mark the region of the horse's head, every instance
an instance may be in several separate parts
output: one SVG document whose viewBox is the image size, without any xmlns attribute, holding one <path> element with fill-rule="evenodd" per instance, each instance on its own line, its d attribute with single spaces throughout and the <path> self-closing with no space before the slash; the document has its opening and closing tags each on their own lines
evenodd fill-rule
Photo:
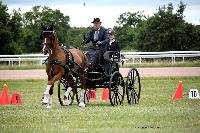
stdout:
<svg viewBox="0 0 200 133">
<path fill-rule="evenodd" d="M 57 37 L 56 33 L 53 28 L 53 24 L 49 26 L 45 27 L 42 23 L 41 25 L 42 29 L 42 34 L 41 32 L 40 38 L 42 41 L 43 47 L 42 52 L 46 55 L 48 53 L 52 53 L 52 49 L 54 49 L 54 42 Z"/>
</svg>

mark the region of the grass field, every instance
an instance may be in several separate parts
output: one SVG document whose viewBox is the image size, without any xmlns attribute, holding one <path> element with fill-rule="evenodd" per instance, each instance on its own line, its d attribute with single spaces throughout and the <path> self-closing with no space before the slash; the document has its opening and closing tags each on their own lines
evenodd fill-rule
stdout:
<svg viewBox="0 0 200 133">
<path fill-rule="evenodd" d="M 10 96 L 12 92 L 18 92 L 22 94 L 23 103 L 21 106 L 11 105 L 6 106 L 0 105 L 0 133 L 15 132 L 35 133 L 41 132 L 45 133 L 72 132 L 108 132 L 112 133 L 121 132 L 155 132 L 189 132 L 191 133 L 200 131 L 200 100 L 194 100 L 188 99 L 188 95 L 189 89 L 194 88 L 198 89 L 200 92 L 200 77 L 167 77 L 163 78 L 159 77 L 160 78 L 141 78 L 142 90 L 140 104 L 132 106 L 128 105 L 126 99 L 123 105 L 114 107 L 111 107 L 109 102 L 105 102 L 101 101 L 101 89 L 98 90 L 98 96 L 96 101 L 91 101 L 86 108 L 79 108 L 76 104 L 69 107 L 61 107 L 58 102 L 57 95 L 57 87 L 55 88 L 53 105 L 51 109 L 47 109 L 39 103 L 46 83 L 46 80 L 11 80 L 7 81 Z M 184 98 L 174 102 L 171 98 L 178 84 L 179 79 L 183 81 L 183 88 Z M 0 86 L 3 87 L 3 81 L 1 81 Z"/>
</svg>

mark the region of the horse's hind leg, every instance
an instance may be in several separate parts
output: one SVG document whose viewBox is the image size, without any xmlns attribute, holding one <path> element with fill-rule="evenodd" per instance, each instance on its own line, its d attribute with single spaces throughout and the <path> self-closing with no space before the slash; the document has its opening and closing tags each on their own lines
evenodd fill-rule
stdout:
<svg viewBox="0 0 200 133">
<path fill-rule="evenodd" d="M 79 107 L 85 107 L 85 102 L 86 98 L 85 100 L 86 96 L 85 98 L 86 84 L 86 79 L 84 77 L 80 77 L 81 83 L 82 85 L 80 95 L 80 100 Z"/>
</svg>

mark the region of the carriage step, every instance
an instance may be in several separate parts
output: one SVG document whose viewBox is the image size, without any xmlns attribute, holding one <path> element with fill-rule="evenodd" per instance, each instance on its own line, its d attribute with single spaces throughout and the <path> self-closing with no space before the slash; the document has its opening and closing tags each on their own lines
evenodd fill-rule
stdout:
<svg viewBox="0 0 200 133">
<path fill-rule="evenodd" d="M 98 74 L 103 75 L 99 72 L 89 72 L 86 74 Z"/>
</svg>

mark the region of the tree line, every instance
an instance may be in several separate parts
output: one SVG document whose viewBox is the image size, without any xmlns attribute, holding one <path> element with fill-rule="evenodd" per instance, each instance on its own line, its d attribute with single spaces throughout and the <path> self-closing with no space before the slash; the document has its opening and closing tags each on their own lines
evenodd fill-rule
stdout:
<svg viewBox="0 0 200 133">
<path fill-rule="evenodd" d="M 175 12 L 172 3 L 170 3 L 166 6 L 159 7 L 157 11 L 153 16 L 149 17 L 144 15 L 143 11 L 133 12 L 126 12 L 120 15 L 117 21 L 118 26 L 113 26 L 116 33 L 116 39 L 119 40 L 122 45 L 122 49 L 128 50 L 141 51 L 158 51 L 181 50 L 200 50 L 200 25 L 194 25 L 189 23 L 184 20 L 184 12 L 187 5 L 182 2 L 180 2 L 176 11 Z M 41 23 L 48 25 L 53 23 L 57 32 L 60 44 L 63 44 L 67 47 L 80 47 L 83 40 L 83 35 L 89 31 L 92 27 L 70 27 L 69 23 L 70 17 L 64 14 L 58 10 L 54 10 L 48 7 L 44 6 L 34 6 L 31 10 L 27 12 L 22 14 L 20 10 L 13 10 L 13 12 L 9 14 L 7 5 L 5 5 L 0 2 L 0 54 L 10 54 L 33 53 L 37 53 L 41 51 L 42 47 L 41 41 L 39 36 L 41 32 Z"/>
</svg>

